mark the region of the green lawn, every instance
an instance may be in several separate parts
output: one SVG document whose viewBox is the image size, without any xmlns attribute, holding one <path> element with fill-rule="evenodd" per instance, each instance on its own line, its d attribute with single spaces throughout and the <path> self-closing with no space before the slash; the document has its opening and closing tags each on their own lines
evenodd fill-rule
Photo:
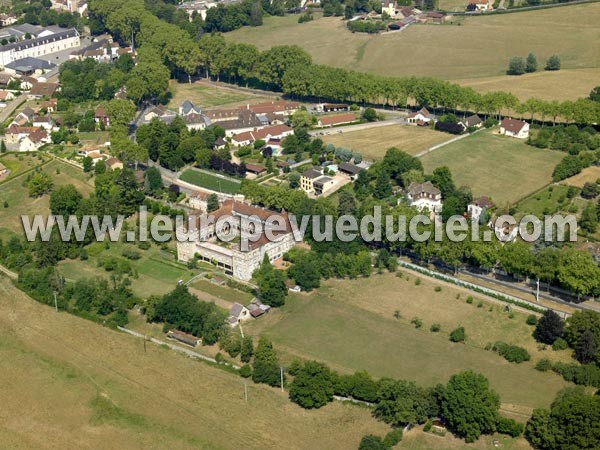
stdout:
<svg viewBox="0 0 600 450">
<path fill-rule="evenodd" d="M 141 259 L 130 261 L 131 266 L 137 273 L 137 278 L 132 276 L 132 288 L 135 294 L 144 298 L 150 295 L 162 295 L 172 290 L 180 279 L 188 280 L 201 270 L 190 270 L 175 261 L 172 254 L 161 249 L 153 244 L 149 250 L 141 250 L 132 244 L 117 242 L 110 244 L 109 249 L 105 249 L 103 243 L 94 243 L 87 247 L 89 259 L 85 261 L 75 260 L 66 260 L 59 263 L 60 272 L 68 279 L 72 281 L 93 276 L 109 277 L 111 273 L 98 266 L 99 261 L 109 256 L 123 258 L 122 252 L 125 247 L 134 248 L 140 253 Z"/>
<path fill-rule="evenodd" d="M 427 172 L 431 172 L 437 167 L 446 166 L 451 169 L 456 185 L 470 187 L 475 197 L 483 195 L 490 196 L 497 206 L 504 206 L 508 203 L 512 204 L 552 182 L 551 174 L 557 163 L 564 157 L 564 153 L 546 149 L 541 150 L 527 145 L 522 140 L 494 134 L 488 130 L 484 130 L 425 155 L 421 159 Z"/>
<path fill-rule="evenodd" d="M 220 286 L 209 281 L 205 280 L 200 280 L 195 282 L 190 286 L 193 288 L 202 291 L 208 294 L 231 303 L 237 302 L 246 305 L 253 299 L 253 295 L 249 293 L 230 288 L 226 286 Z"/>
<path fill-rule="evenodd" d="M 219 86 L 217 87 L 199 83 L 190 84 L 186 83 L 178 83 L 172 80 L 171 89 L 173 92 L 173 96 L 168 106 L 174 110 L 178 108 L 183 101 L 189 100 L 201 108 L 210 108 L 218 106 L 235 106 L 249 101 L 256 102 L 262 100 L 266 100 L 266 96 L 260 96 L 250 93 Z"/>
<path fill-rule="evenodd" d="M 539 192 L 535 193 L 519 202 L 516 206 L 519 213 L 526 214 L 532 214 L 540 217 L 544 215 L 553 214 L 558 212 L 567 210 L 572 201 L 567 197 L 568 186 L 562 185 L 552 185 Z"/>
<path fill-rule="evenodd" d="M 294 357 L 311 358 L 323 361 L 342 371 L 366 369 L 375 376 L 389 376 L 414 380 L 426 386 L 446 382 L 450 375 L 465 369 L 477 370 L 489 378 L 492 386 L 501 396 L 504 410 L 528 415 L 534 407 L 547 406 L 557 391 L 567 384 L 557 375 L 537 372 L 534 368 L 535 362 L 543 356 L 556 360 L 569 360 L 566 352 L 540 351 L 531 336 L 532 328 L 525 323 L 526 314 L 516 312 L 511 319 L 501 305 L 486 300 L 479 308 L 480 297 L 468 305 L 465 300 L 469 293 L 443 284 L 441 293 L 433 290 L 439 283 L 425 279 L 416 287 L 414 274 L 400 279 L 390 274 L 352 281 L 348 280 L 329 281 L 317 292 L 310 295 L 291 295 L 284 307 L 246 325 L 245 330 L 254 334 L 263 333 L 272 338 L 276 347 L 282 349 L 288 362 Z M 496 354 L 483 348 L 488 344 L 500 340 L 526 347 L 532 356 L 532 361 L 518 365 L 509 363 Z M 448 337 L 450 331 L 460 325 L 465 327 L 467 336 L 466 344 L 452 344 Z M 422 328 L 417 329 L 410 323 L 413 317 L 419 317 L 423 322 Z M 441 324 L 441 331 L 435 334 L 429 330 L 433 323 Z M 400 311 L 400 319 L 394 318 L 394 311 Z"/>
<path fill-rule="evenodd" d="M 241 181 L 228 177 L 220 175 L 212 174 L 194 169 L 188 169 L 183 172 L 180 178 L 183 181 L 191 183 L 214 191 L 227 193 L 231 194 L 235 194 L 239 192 Z"/>
</svg>

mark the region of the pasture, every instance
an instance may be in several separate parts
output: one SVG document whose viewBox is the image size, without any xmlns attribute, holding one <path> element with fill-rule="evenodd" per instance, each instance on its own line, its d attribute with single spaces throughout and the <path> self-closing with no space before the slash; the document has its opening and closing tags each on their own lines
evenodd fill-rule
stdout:
<svg viewBox="0 0 600 450">
<path fill-rule="evenodd" d="M 451 169 L 456 185 L 470 187 L 475 197 L 486 195 L 492 198 L 496 206 L 504 206 L 508 203 L 513 203 L 552 182 L 551 174 L 557 163 L 564 157 L 564 153 L 547 149 L 541 150 L 527 145 L 521 140 L 495 134 L 486 129 L 473 135 L 438 149 L 421 157 L 426 172 L 431 172 L 437 167 L 446 166 Z"/>
<path fill-rule="evenodd" d="M 341 17 L 319 18 L 305 24 L 298 24 L 296 15 L 281 18 L 267 17 L 262 27 L 245 27 L 225 35 L 228 40 L 253 44 L 264 50 L 273 45 L 300 45 L 311 54 L 315 63 L 333 65 L 359 71 L 398 76 L 430 76 L 443 79 L 458 80 L 500 76 L 506 81 L 505 88 L 519 82 L 518 78 L 505 76 L 509 60 L 514 56 L 526 56 L 530 51 L 537 55 L 541 70 L 549 55 L 556 54 L 561 57 L 563 69 L 587 69 L 600 67 L 600 28 L 596 25 L 600 20 L 600 4 L 592 3 L 551 9 L 482 17 L 467 17 L 458 24 L 436 25 L 413 25 L 401 32 L 376 35 L 348 32 Z M 548 86 L 541 82 L 534 86 L 534 92 L 541 96 Z M 557 82 L 555 90 L 560 89 Z"/>
<path fill-rule="evenodd" d="M 378 160 L 382 159 L 388 149 L 394 147 L 413 155 L 425 150 L 430 147 L 450 139 L 454 136 L 426 128 L 395 124 L 383 127 L 370 128 L 357 131 L 352 131 L 341 133 L 334 133 L 330 135 L 320 136 L 325 144 L 331 144 L 348 148 L 354 151 L 359 151 L 366 160 Z"/>
<path fill-rule="evenodd" d="M 0 278 L 0 394 L 3 400 L 3 413 L 0 418 L 0 440 L 4 447 L 17 450 L 35 448 L 39 449 L 80 448 L 105 450 L 114 449 L 158 449 L 167 444 L 172 449 L 211 449 L 316 448 L 341 449 L 356 448 L 362 435 L 371 433 L 382 435 L 390 428 L 373 419 L 367 409 L 337 403 L 333 403 L 317 411 L 306 411 L 289 401 L 287 394 L 273 388 L 248 382 L 248 401 L 244 401 L 244 379 L 149 343 L 146 353 L 140 340 L 64 313 L 55 313 L 52 308 L 38 304 L 19 291 L 5 278 Z"/>
<path fill-rule="evenodd" d="M 8 208 L 0 207 L 0 223 L 1 228 L 14 233 L 22 234 L 21 215 L 27 215 L 31 217 L 36 214 L 47 215 L 49 211 L 49 194 L 36 198 L 29 197 L 27 186 L 27 175 L 23 174 L 2 184 L 0 188 L 0 206 L 7 200 Z M 42 166 L 41 170 L 52 176 L 55 188 L 69 184 L 73 184 L 85 197 L 93 191 L 93 180 L 89 179 L 88 174 L 83 173 L 80 169 L 57 160 L 53 160 Z M 32 156 L 25 156 L 22 161 L 18 160 L 19 167 L 30 169 L 43 162 Z"/>
<path fill-rule="evenodd" d="M 179 178 L 183 181 L 218 192 L 222 192 L 231 194 L 235 194 L 239 192 L 241 181 L 222 175 L 214 174 L 194 169 L 186 169 Z"/>
<path fill-rule="evenodd" d="M 250 101 L 254 103 L 268 100 L 265 96 L 261 96 L 247 92 L 224 86 L 214 86 L 198 82 L 191 84 L 185 83 L 181 83 L 171 80 L 170 84 L 173 94 L 172 98 L 167 106 L 176 111 L 184 100 L 189 100 L 202 109 L 227 106 L 231 107 L 243 105 Z"/>
<path fill-rule="evenodd" d="M 413 380 L 423 385 L 432 385 L 445 382 L 452 374 L 468 368 L 479 371 L 489 378 L 491 385 L 501 396 L 503 412 L 513 414 L 517 417 L 530 413 L 532 408 L 548 405 L 557 391 L 567 384 L 556 374 L 536 372 L 534 363 L 543 356 L 557 361 L 571 358 L 564 352 L 540 351 L 531 336 L 532 328 L 525 323 L 526 313 L 514 312 L 514 317 L 510 318 L 503 305 L 446 284 L 423 278 L 418 286 L 414 283 L 418 276 L 405 270 L 402 278 L 387 274 L 359 280 L 330 280 L 317 292 L 310 295 L 292 295 L 283 308 L 245 326 L 245 332 L 265 334 L 273 339 L 275 345 L 285 351 L 289 360 L 295 357 L 310 358 L 326 361 L 334 367 L 344 372 L 365 369 L 376 376 L 389 376 Z M 485 345 L 499 340 L 526 347 L 532 356 L 532 361 L 518 365 L 509 363 L 493 352 L 484 350 Z M 465 326 L 467 340 L 463 345 L 449 342 L 449 333 L 458 326 Z M 411 322 L 416 316 L 422 320 L 423 326 L 417 329 Z M 429 331 L 433 323 L 441 324 L 441 331 L 436 333 Z M 467 295 L 474 295 L 472 304 L 466 303 Z M 433 289 L 437 286 L 443 288 L 439 293 Z M 401 317 L 395 318 L 395 310 Z"/>
</svg>

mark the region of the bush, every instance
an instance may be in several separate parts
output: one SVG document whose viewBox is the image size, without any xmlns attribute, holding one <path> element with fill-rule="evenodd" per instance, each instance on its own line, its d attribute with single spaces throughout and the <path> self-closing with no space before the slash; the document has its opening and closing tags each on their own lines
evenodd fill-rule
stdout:
<svg viewBox="0 0 600 450">
<path fill-rule="evenodd" d="M 415 285 L 417 285 L 417 286 L 421 284 L 421 279 L 417 278 L 415 281 Z"/>
<path fill-rule="evenodd" d="M 141 258 L 141 254 L 137 251 L 134 249 L 128 247 L 124 247 L 122 251 L 122 256 L 130 260 L 137 260 Z"/>
<path fill-rule="evenodd" d="M 431 419 L 429 419 L 424 426 L 423 431 L 425 432 L 429 432 L 431 430 L 433 423 Z"/>
<path fill-rule="evenodd" d="M 403 437 L 403 429 L 401 428 L 396 428 L 386 434 L 383 441 L 384 445 L 388 448 L 391 448 L 398 444 L 402 439 Z"/>
<path fill-rule="evenodd" d="M 442 287 L 438 286 L 437 285 L 434 289 L 435 292 L 440 292 L 442 291 Z"/>
<path fill-rule="evenodd" d="M 557 338 L 552 345 L 552 349 L 556 351 L 563 350 L 564 350 L 568 348 L 568 343 L 562 338 Z"/>
<path fill-rule="evenodd" d="M 361 439 L 358 450 L 387 450 L 387 448 L 380 437 L 373 435 L 366 435 Z"/>
<path fill-rule="evenodd" d="M 546 358 L 543 358 L 538 361 L 535 366 L 535 369 L 541 372 L 546 372 L 552 369 L 552 364 L 550 360 Z"/>
<path fill-rule="evenodd" d="M 514 438 L 519 436 L 523 433 L 524 429 L 524 425 L 512 419 L 501 417 L 499 417 L 497 424 L 497 432 L 499 433 L 508 435 Z"/>
<path fill-rule="evenodd" d="M 441 325 L 436 323 L 431 325 L 430 330 L 432 332 L 439 332 L 441 329 Z"/>
<path fill-rule="evenodd" d="M 416 328 L 421 328 L 423 324 L 422 319 L 418 318 L 419 317 L 414 317 L 411 321 L 411 325 L 412 323 L 415 327 Z"/>
<path fill-rule="evenodd" d="M 492 348 L 496 352 L 510 362 L 519 363 L 530 360 L 530 355 L 527 350 L 521 347 L 501 342 L 496 342 Z"/>
<path fill-rule="evenodd" d="M 241 377 L 245 378 L 249 378 L 252 374 L 252 370 L 250 366 L 251 365 L 245 364 L 239 369 L 239 373 Z"/>
<path fill-rule="evenodd" d="M 464 327 L 458 327 L 450 333 L 450 339 L 451 341 L 456 343 L 460 342 L 464 342 L 466 335 Z"/>
<path fill-rule="evenodd" d="M 495 119 L 490 117 L 484 121 L 484 127 L 486 128 L 490 128 L 497 125 L 498 123 L 499 122 Z"/>
<path fill-rule="evenodd" d="M 468 296 L 466 300 L 467 305 L 468 304 L 472 304 L 474 300 L 475 299 L 471 296 Z"/>
<path fill-rule="evenodd" d="M 526 320 L 527 325 L 533 326 L 537 325 L 538 320 L 536 316 L 532 314 L 528 316 Z"/>
<path fill-rule="evenodd" d="M 584 365 L 574 364 L 557 363 L 553 365 L 552 370 L 556 373 L 560 374 L 565 380 L 576 384 L 600 388 L 600 368 L 594 364 L 588 364 Z"/>
</svg>

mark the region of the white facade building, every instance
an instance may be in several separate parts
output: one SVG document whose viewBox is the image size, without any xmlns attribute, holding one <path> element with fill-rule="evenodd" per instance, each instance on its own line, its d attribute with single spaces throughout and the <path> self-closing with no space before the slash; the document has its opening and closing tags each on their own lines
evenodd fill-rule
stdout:
<svg viewBox="0 0 600 450">
<path fill-rule="evenodd" d="M 79 32 L 73 28 L 60 31 L 55 33 L 50 31 L 41 33 L 39 37 L 7 44 L 5 45 L 0 45 L 0 65 L 5 66 L 18 60 L 29 57 L 34 58 L 62 51 L 68 49 L 80 46 L 80 37 Z"/>
</svg>

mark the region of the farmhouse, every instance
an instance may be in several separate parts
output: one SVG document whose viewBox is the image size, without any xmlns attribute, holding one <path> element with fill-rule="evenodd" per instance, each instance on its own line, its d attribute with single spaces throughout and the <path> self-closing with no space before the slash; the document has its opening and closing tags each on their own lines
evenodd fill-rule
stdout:
<svg viewBox="0 0 600 450">
<path fill-rule="evenodd" d="M 411 113 L 406 117 L 406 121 L 411 124 L 425 125 L 432 121 L 436 121 L 436 115 L 432 114 L 424 107 L 418 111 Z"/>
<path fill-rule="evenodd" d="M 59 88 L 59 83 L 39 82 L 33 86 L 28 94 L 28 99 L 32 100 L 41 99 L 45 97 L 52 97 Z"/>
<path fill-rule="evenodd" d="M 95 111 L 95 122 L 98 124 L 103 124 L 106 128 L 110 127 L 110 120 L 106 111 L 104 107 L 98 106 Z"/>
<path fill-rule="evenodd" d="M 251 318 L 250 311 L 244 306 L 238 303 L 234 303 L 231 307 L 229 313 L 228 322 L 231 327 L 237 326 L 238 324 Z"/>
<path fill-rule="evenodd" d="M 411 206 L 414 206 L 421 211 L 427 210 L 435 214 L 440 213 L 442 208 L 441 195 L 441 191 L 428 181 L 423 183 L 416 183 L 414 182 L 410 185 L 407 197 Z"/>
<path fill-rule="evenodd" d="M 165 123 L 170 124 L 177 115 L 175 112 L 168 110 L 165 106 L 159 105 L 152 108 L 146 112 L 143 118 L 145 122 L 149 122 L 156 118 Z"/>
<path fill-rule="evenodd" d="M 519 120 L 510 118 L 506 118 L 501 121 L 500 126 L 500 134 L 502 134 L 516 138 L 525 139 L 529 137 L 529 123 Z"/>
<path fill-rule="evenodd" d="M 326 127 L 330 127 L 352 123 L 357 121 L 356 115 L 353 113 L 348 113 L 344 114 L 319 117 L 318 121 L 317 126 L 322 128 Z"/>
<path fill-rule="evenodd" d="M 490 210 L 494 205 L 492 201 L 486 196 L 482 196 L 468 204 L 467 208 L 467 212 L 472 219 L 478 221 L 484 211 Z"/>
<path fill-rule="evenodd" d="M 122 161 L 113 157 L 109 157 L 105 162 L 107 167 L 112 170 L 121 169 L 124 167 Z"/>
<path fill-rule="evenodd" d="M 489 0 L 469 0 L 469 2 L 466 8 L 467 11 L 474 12 L 485 11 L 493 9 L 492 6 L 493 2 Z"/>
<path fill-rule="evenodd" d="M 483 120 L 477 115 L 472 115 L 464 119 L 459 122 L 463 127 L 465 130 L 471 127 L 480 128 L 483 126 Z"/>
<path fill-rule="evenodd" d="M 231 143 L 235 146 L 244 146 L 252 144 L 256 141 L 260 140 L 267 141 L 272 138 L 277 139 L 281 139 L 294 133 L 293 129 L 285 125 L 276 125 L 241 133 L 234 135 L 231 139 Z"/>
<path fill-rule="evenodd" d="M 45 101 L 40 104 L 41 108 L 46 110 L 49 114 L 50 113 L 56 112 L 57 108 L 58 101 L 56 98 L 52 98 L 52 99 Z"/>
<path fill-rule="evenodd" d="M 271 262 L 276 260 L 295 245 L 292 227 L 286 212 L 279 213 L 234 200 L 226 200 L 219 209 L 207 215 L 190 216 L 187 225 L 177 232 L 187 232 L 187 239 L 177 241 L 177 253 L 180 261 L 187 262 L 194 258 L 214 264 L 223 269 L 225 273 L 241 280 L 250 280 L 254 271 L 260 266 L 265 254 Z M 249 240 L 247 249 L 241 246 L 241 239 Z M 229 236 L 233 238 L 228 242 L 218 236 Z"/>
<path fill-rule="evenodd" d="M 201 343 L 201 339 L 189 334 L 182 332 L 178 330 L 170 330 L 167 334 L 167 338 L 195 347 Z"/>
<path fill-rule="evenodd" d="M 15 98 L 14 94 L 10 91 L 4 90 L 0 90 L 0 102 L 4 102 L 9 101 Z"/>
<path fill-rule="evenodd" d="M 340 162 L 338 165 L 338 170 L 346 174 L 350 177 L 351 180 L 354 180 L 362 170 L 365 170 L 363 168 L 354 164 L 346 162 Z"/>
<path fill-rule="evenodd" d="M 427 12 L 424 19 L 426 23 L 441 24 L 445 22 L 446 17 L 444 13 L 439 12 L 435 12 L 431 11 L 433 12 Z"/>
</svg>

